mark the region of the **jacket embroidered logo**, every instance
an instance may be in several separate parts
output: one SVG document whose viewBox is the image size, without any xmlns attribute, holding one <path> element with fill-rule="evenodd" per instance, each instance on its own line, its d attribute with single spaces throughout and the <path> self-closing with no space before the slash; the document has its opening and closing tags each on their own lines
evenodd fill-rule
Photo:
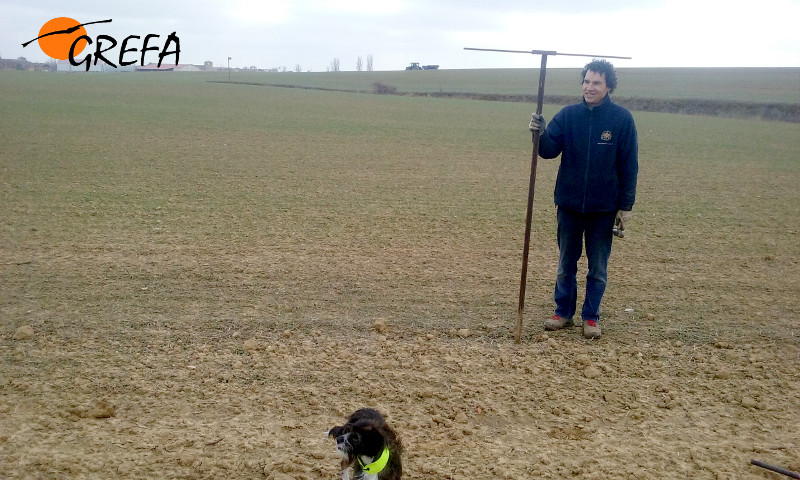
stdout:
<svg viewBox="0 0 800 480">
<path fill-rule="evenodd" d="M 604 131 L 601 136 L 601 140 L 606 141 L 608 141 L 612 139 L 612 133 L 609 131 Z"/>
</svg>

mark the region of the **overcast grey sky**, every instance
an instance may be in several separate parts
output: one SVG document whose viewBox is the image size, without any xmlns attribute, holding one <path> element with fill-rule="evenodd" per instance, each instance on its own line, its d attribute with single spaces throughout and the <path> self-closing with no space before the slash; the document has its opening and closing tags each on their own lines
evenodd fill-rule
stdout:
<svg viewBox="0 0 800 480">
<path fill-rule="evenodd" d="M 111 2 L 106 0 L 34 1 L 0 0 L 0 57 L 7 58 L 25 57 L 32 61 L 49 60 L 35 42 L 24 48 L 20 44 L 37 37 L 42 24 L 54 17 L 69 17 L 83 23 L 113 18 L 113 23 L 86 26 L 91 38 L 104 33 L 120 41 L 130 35 L 160 34 L 159 47 L 174 30 L 180 39 L 180 63 L 200 64 L 208 59 L 218 66 L 225 66 L 230 55 L 232 67 L 300 67 L 304 71 L 325 71 L 335 57 L 339 59 L 341 70 L 356 70 L 357 57 L 373 56 L 375 70 L 400 70 L 413 61 L 449 69 L 539 67 L 539 56 L 465 51 L 464 47 L 525 50 L 536 49 L 574 53 L 631 56 L 634 60 L 615 60 L 616 67 L 800 67 L 800 32 L 795 24 L 800 16 L 800 0 L 763 0 L 755 2 L 712 0 L 545 0 L 305 0 L 142 0 L 131 2 Z M 548 67 L 581 67 L 588 59 L 575 57 L 550 57 Z M 147 60 L 157 61 L 157 54 L 151 53 Z"/>
</svg>

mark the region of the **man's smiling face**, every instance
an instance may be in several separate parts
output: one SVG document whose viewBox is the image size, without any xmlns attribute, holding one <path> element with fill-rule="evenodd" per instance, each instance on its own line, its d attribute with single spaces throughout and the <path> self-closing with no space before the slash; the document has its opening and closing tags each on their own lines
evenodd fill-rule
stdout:
<svg viewBox="0 0 800 480">
<path fill-rule="evenodd" d="M 601 104 L 610 91 L 610 88 L 607 86 L 604 74 L 589 70 L 587 71 L 582 84 L 584 98 L 587 104 L 593 107 Z"/>
</svg>

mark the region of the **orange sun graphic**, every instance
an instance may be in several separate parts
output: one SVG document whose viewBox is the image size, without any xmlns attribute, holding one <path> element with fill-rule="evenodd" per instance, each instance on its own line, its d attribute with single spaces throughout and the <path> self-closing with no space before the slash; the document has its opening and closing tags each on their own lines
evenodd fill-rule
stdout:
<svg viewBox="0 0 800 480">
<path fill-rule="evenodd" d="M 62 60 L 68 60 L 73 43 L 82 35 L 87 35 L 85 28 L 77 21 L 71 18 L 65 17 L 59 17 L 48 21 L 40 28 L 38 43 L 43 52 L 52 58 Z M 73 56 L 78 55 L 89 44 L 84 38 L 75 45 Z M 48 35 L 53 32 L 64 32 Z"/>
</svg>

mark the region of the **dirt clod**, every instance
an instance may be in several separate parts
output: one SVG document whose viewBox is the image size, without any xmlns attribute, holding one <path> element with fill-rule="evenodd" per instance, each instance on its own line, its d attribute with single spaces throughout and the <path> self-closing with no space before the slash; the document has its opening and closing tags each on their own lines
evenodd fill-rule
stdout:
<svg viewBox="0 0 800 480">
<path fill-rule="evenodd" d="M 12 338 L 19 341 L 26 340 L 30 339 L 34 337 L 34 331 L 32 325 L 25 325 L 18 328 Z"/>
<path fill-rule="evenodd" d="M 576 363 L 580 365 L 587 366 L 591 365 L 591 359 L 588 355 L 584 354 L 580 354 L 576 359 Z"/>
<path fill-rule="evenodd" d="M 587 366 L 583 371 L 583 373 L 586 378 L 593 379 L 599 378 L 599 377 L 603 375 L 601 370 L 595 367 L 591 366 Z"/>
<path fill-rule="evenodd" d="M 385 318 L 377 318 L 373 323 L 373 330 L 378 333 L 385 333 L 388 331 L 388 327 L 387 322 Z"/>
</svg>

